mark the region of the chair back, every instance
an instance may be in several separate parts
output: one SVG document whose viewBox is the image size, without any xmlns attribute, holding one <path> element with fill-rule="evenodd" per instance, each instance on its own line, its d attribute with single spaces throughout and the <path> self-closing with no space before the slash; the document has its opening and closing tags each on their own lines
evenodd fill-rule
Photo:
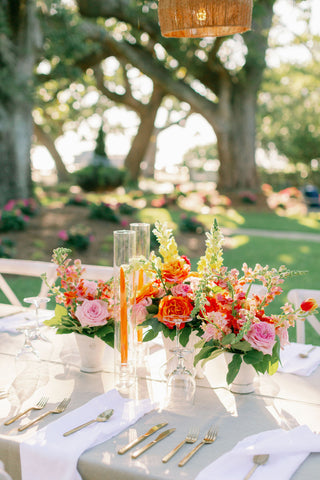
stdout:
<svg viewBox="0 0 320 480">
<path fill-rule="evenodd" d="M 12 305 L 21 306 L 21 303 L 3 275 L 15 275 L 25 277 L 40 277 L 43 273 L 47 274 L 48 283 L 52 284 L 56 278 L 56 265 L 49 262 L 13 259 L 0 259 L 0 288 L 9 301 Z M 112 278 L 113 274 L 113 268 L 101 266 L 83 264 L 85 271 L 82 277 L 88 280 L 102 280 L 106 281 Z M 35 296 L 45 297 L 48 293 L 48 287 L 43 280 L 39 292 L 35 292 Z"/>
</svg>

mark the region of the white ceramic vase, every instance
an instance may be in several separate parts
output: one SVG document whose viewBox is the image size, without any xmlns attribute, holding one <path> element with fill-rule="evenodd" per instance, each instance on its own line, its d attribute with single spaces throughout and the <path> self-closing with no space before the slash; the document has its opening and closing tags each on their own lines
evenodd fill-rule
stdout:
<svg viewBox="0 0 320 480">
<path fill-rule="evenodd" d="M 185 348 L 191 352 L 184 355 L 184 362 L 187 369 L 194 372 L 196 378 L 204 378 L 204 374 L 200 362 L 194 367 L 193 363 L 196 352 L 194 346 L 201 339 L 193 331 L 189 338 L 188 344 Z M 165 375 L 167 376 L 176 366 L 177 362 L 177 358 L 171 350 L 175 348 L 176 342 L 167 337 L 167 338 L 162 335 L 165 352 L 166 360 L 166 364 Z"/>
<path fill-rule="evenodd" d="M 256 372 L 252 365 L 249 365 L 242 361 L 239 371 L 233 382 L 229 385 L 229 389 L 232 393 L 247 394 L 254 392 L 254 379 L 256 375 Z M 231 362 L 233 357 L 233 353 L 228 352 L 224 352 L 225 362 L 226 360 L 226 367 Z"/>
<path fill-rule="evenodd" d="M 103 368 L 103 361 L 106 348 L 106 344 L 98 337 L 89 337 L 85 335 L 82 335 L 75 333 L 75 336 L 80 356 L 80 371 L 87 373 L 93 373 L 101 371 Z"/>
</svg>

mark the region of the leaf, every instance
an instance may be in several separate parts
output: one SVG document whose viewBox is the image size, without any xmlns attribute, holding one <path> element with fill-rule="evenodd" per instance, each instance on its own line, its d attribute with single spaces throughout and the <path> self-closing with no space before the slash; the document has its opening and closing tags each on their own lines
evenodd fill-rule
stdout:
<svg viewBox="0 0 320 480">
<path fill-rule="evenodd" d="M 267 371 L 269 375 L 272 375 L 277 372 L 279 364 L 279 361 L 277 360 L 274 362 L 270 361 L 268 364 L 268 366 Z"/>
<path fill-rule="evenodd" d="M 236 337 L 235 334 L 231 333 L 222 338 L 221 343 L 224 346 L 230 344 L 232 344 L 234 341 Z"/>
<path fill-rule="evenodd" d="M 207 362 L 217 357 L 225 351 L 224 349 L 216 349 L 210 356 L 202 360 L 201 367 L 203 368 Z"/>
<path fill-rule="evenodd" d="M 264 354 L 262 352 L 252 349 L 254 350 L 252 350 L 245 354 L 243 358 L 245 363 L 253 365 L 257 364 L 263 361 Z"/>
<path fill-rule="evenodd" d="M 143 338 L 143 342 L 147 342 L 152 340 L 157 337 L 157 333 L 156 333 L 151 329 L 147 331 Z"/>
<path fill-rule="evenodd" d="M 195 356 L 194 361 L 194 365 L 195 365 L 201 360 L 210 356 L 210 355 L 216 348 L 213 346 L 204 346 Z"/>
<path fill-rule="evenodd" d="M 146 308 L 146 309 L 148 313 L 153 315 L 157 313 L 158 313 L 158 306 L 153 304 L 147 307 Z"/>
<path fill-rule="evenodd" d="M 179 340 L 180 344 L 184 347 L 186 346 L 189 340 L 190 335 L 192 330 L 190 325 L 185 325 L 185 326 L 181 331 L 180 335 L 179 336 Z"/>
<path fill-rule="evenodd" d="M 249 342 L 245 341 L 240 341 L 232 344 L 232 349 L 234 349 L 239 350 L 243 352 L 247 352 L 251 350 L 252 348 L 252 347 Z"/>
<path fill-rule="evenodd" d="M 68 316 L 68 312 L 66 308 L 63 306 L 59 304 L 57 304 L 55 308 L 55 317 L 58 319 L 62 319 L 62 317 L 67 316 Z"/>
<path fill-rule="evenodd" d="M 228 384 L 231 384 L 234 380 L 239 372 L 242 361 L 241 355 L 239 354 L 234 354 L 233 357 L 232 361 L 228 364 L 228 370 L 226 378 Z"/>
</svg>

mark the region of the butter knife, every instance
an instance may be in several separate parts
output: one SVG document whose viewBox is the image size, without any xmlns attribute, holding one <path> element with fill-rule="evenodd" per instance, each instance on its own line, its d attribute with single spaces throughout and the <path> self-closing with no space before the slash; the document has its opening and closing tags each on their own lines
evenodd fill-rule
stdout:
<svg viewBox="0 0 320 480">
<path fill-rule="evenodd" d="M 161 433 L 156 439 L 149 443 L 145 446 L 135 451 L 131 456 L 131 457 L 135 459 L 147 450 L 157 443 L 165 438 L 176 430 L 175 428 L 171 428 Z"/>
<path fill-rule="evenodd" d="M 166 421 L 165 423 L 161 423 L 154 426 L 147 431 L 147 432 L 140 436 L 135 440 L 123 447 L 118 450 L 118 454 L 123 454 L 127 452 L 130 449 L 138 444 L 146 438 L 155 432 L 162 428 L 168 424 Z"/>
</svg>

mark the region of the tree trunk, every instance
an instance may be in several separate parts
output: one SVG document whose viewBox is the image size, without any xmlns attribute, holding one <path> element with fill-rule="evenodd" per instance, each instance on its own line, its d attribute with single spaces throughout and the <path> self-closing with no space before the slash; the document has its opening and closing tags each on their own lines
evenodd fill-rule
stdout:
<svg viewBox="0 0 320 480">
<path fill-rule="evenodd" d="M 34 132 L 36 136 L 38 141 L 44 146 L 45 146 L 52 157 L 55 163 L 57 171 L 57 175 L 60 182 L 67 181 L 70 175 L 65 166 L 60 155 L 55 146 L 54 142 L 50 136 L 46 133 L 44 131 L 40 126 L 34 123 Z"/>
<path fill-rule="evenodd" d="M 253 88 L 248 88 L 242 89 L 239 85 L 233 89 L 232 101 L 230 107 L 231 114 L 229 117 L 228 128 L 221 131 L 216 131 L 217 137 L 217 143 L 220 162 L 218 187 L 218 191 L 245 190 L 243 189 L 258 190 L 259 186 L 259 182 L 255 160 L 256 108 L 256 94 Z"/>
<path fill-rule="evenodd" d="M 145 156 L 151 137 L 153 133 L 155 119 L 164 94 L 163 90 L 154 84 L 154 89 L 150 100 L 141 117 L 141 121 L 136 135 L 132 143 L 131 148 L 125 160 L 125 167 L 128 171 L 129 175 L 129 181 L 137 181 L 140 173 L 140 166 L 141 162 Z"/>
<path fill-rule="evenodd" d="M 10 37 L 4 37 L 3 49 L 0 53 L 0 59 L 3 66 L 12 77 L 12 87 L 8 96 L 2 103 L 0 107 L 0 166 L 2 174 L 6 181 L 0 190 L 0 206 L 4 205 L 10 199 L 28 198 L 32 195 L 30 157 L 30 153 L 32 130 L 32 82 L 36 48 L 39 43 L 39 27 L 36 15 L 36 3 L 32 0 L 27 0 L 14 3 L 10 8 L 7 2 L 1 6 L 1 12 L 7 20 L 10 33 Z"/>
</svg>

